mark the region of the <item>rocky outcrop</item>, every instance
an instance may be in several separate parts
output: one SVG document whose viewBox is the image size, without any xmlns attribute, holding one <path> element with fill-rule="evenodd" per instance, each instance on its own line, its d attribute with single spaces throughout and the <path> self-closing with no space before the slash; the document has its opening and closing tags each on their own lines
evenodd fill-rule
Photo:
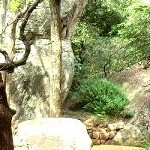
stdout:
<svg viewBox="0 0 150 150">
<path fill-rule="evenodd" d="M 86 125 L 88 133 L 92 140 L 94 146 L 95 145 L 107 144 L 124 145 L 130 145 L 134 146 L 140 144 L 142 137 L 140 130 L 136 127 L 132 125 L 126 124 L 125 123 L 121 121 L 117 123 L 95 123 L 91 121 L 89 122 L 86 121 L 84 122 Z"/>
<path fill-rule="evenodd" d="M 118 131 L 110 143 L 112 143 L 118 145 L 133 145 L 131 146 L 139 145 L 142 141 L 142 135 L 139 129 L 139 128 L 136 127 L 136 126 L 129 124 L 127 125 L 119 131 Z"/>
<path fill-rule="evenodd" d="M 46 117 L 50 116 L 53 109 L 52 105 L 53 106 L 49 92 L 50 88 L 50 83 L 49 85 L 51 70 L 50 65 L 49 65 L 51 57 L 50 54 L 52 41 L 50 39 L 50 22 L 51 20 L 49 7 L 44 7 L 49 5 L 48 1 L 43 1 L 33 12 L 30 17 L 26 29 L 25 34 L 26 34 L 32 37 L 31 53 L 28 59 L 26 67 L 21 67 L 15 70 L 15 73 L 10 77 L 9 75 L 8 79 L 7 92 L 8 96 L 11 101 L 9 102 L 12 108 L 17 109 L 17 114 L 14 120 L 19 120 L 19 122 L 38 117 Z M 74 56 L 72 48 L 70 39 L 77 23 L 88 0 L 63 0 L 61 6 L 61 23 L 62 45 L 62 66 L 61 71 L 62 69 L 61 78 L 62 76 L 61 87 L 61 96 L 62 104 L 65 104 L 65 99 L 71 86 L 74 74 Z M 8 9 L 5 15 L 7 15 L 7 20 L 5 20 L 5 25 L 0 24 L 0 30 L 6 27 L 5 31 L 6 35 L 3 43 L 9 53 L 9 50 L 12 55 L 12 49 L 13 42 L 12 44 L 11 26 L 15 18 L 15 14 Z M 24 52 L 24 44 L 19 39 L 19 26 L 21 22 L 19 22 L 18 26 L 17 24 L 16 43 L 15 48 L 17 53 L 15 56 L 14 60 L 21 58 Z M 25 81 L 29 85 L 34 83 L 35 79 L 37 79 L 36 83 L 34 87 L 31 86 L 27 89 L 24 85 Z M 2 7 L 0 3 L 0 15 L 3 15 L 4 9 L 7 7 Z M 3 60 L 0 59 L 1 62 L 4 62 L 4 58 Z M 19 84 L 16 83 L 16 80 L 19 81 Z M 38 87 L 42 87 L 40 91 Z M 38 84 L 39 83 L 42 83 L 42 86 Z M 33 77 L 33 71 L 34 73 L 34 80 Z M 38 89 L 34 90 L 34 88 L 35 87 Z M 1 22 L 2 18 L 0 17 Z"/>
<path fill-rule="evenodd" d="M 50 11 L 49 7 L 44 7 L 49 5 L 47 1 L 44 1 L 40 4 L 39 4 L 37 9 L 33 11 L 26 28 L 26 33 L 35 33 L 31 35 L 34 36 L 32 43 L 31 49 L 31 53 L 28 59 L 27 68 L 23 67 L 20 69 L 16 69 L 11 79 L 13 88 L 8 88 L 8 92 L 11 98 L 11 102 L 10 103 L 13 108 L 17 110 L 18 114 L 16 115 L 14 120 L 24 121 L 32 118 L 43 117 L 47 117 L 51 116 L 54 108 L 54 104 L 52 102 L 50 94 L 50 79 L 51 69 L 49 64 L 51 59 L 50 50 L 51 52 L 51 45 L 52 41 L 50 39 Z M 86 4 L 87 0 L 63 0 L 61 6 L 61 22 L 62 30 L 61 28 L 62 40 L 62 66 L 61 71 L 62 69 L 61 78 L 61 96 L 62 104 L 65 104 L 65 99 L 70 89 L 72 82 L 74 74 L 74 56 L 73 51 L 71 45 L 71 41 L 70 39 L 72 34 Z M 20 58 L 24 51 L 24 45 L 19 39 L 17 35 L 16 45 L 15 47 L 17 52 L 19 52 L 15 58 Z M 35 86 L 29 86 L 28 88 L 24 89 L 24 83 L 31 85 L 36 78 Z M 28 75 L 24 78 L 19 78 L 24 76 L 25 74 Z M 7 45 L 10 43 L 7 39 Z M 16 80 L 19 81 L 19 84 L 16 83 Z M 9 44 L 8 49 L 12 46 Z M 34 90 L 34 87 L 38 89 L 39 90 Z M 38 87 L 42 87 L 40 91 Z M 25 107 L 20 105 L 25 104 Z M 12 14 L 12 21 L 14 17 Z M 14 88 L 19 89 L 15 91 Z M 8 30 L 11 30 L 10 26 Z M 10 41 L 11 41 L 11 37 L 9 37 Z M 43 83 L 40 85 L 37 83 Z M 33 71 L 34 73 L 34 79 L 33 76 Z M 11 22 L 6 22 L 9 24 Z M 17 31 L 19 29 L 17 26 Z M 25 111 L 28 109 L 28 112 Z"/>
<path fill-rule="evenodd" d="M 140 130 L 140 134 L 143 136 L 142 140 L 149 140 L 150 136 L 150 75 L 149 77 L 150 72 L 150 68 L 144 69 L 144 66 L 140 64 L 135 64 L 135 65 L 121 72 L 117 73 L 112 76 L 112 80 L 118 84 L 120 84 L 128 93 L 129 98 L 131 101 L 127 108 L 127 110 L 134 112 L 134 114 L 132 118 L 128 120 L 128 125 L 134 126 Z"/>
<path fill-rule="evenodd" d="M 23 122 L 18 125 L 18 131 L 16 135 L 14 136 L 14 140 L 15 150 L 31 150 L 29 149 L 38 150 L 89 150 L 91 149 L 91 145 L 92 143 L 90 137 L 88 136 L 86 128 L 84 124 L 80 121 L 76 119 L 66 118 L 41 118 L 43 119 L 38 119 L 30 120 Z"/>
</svg>

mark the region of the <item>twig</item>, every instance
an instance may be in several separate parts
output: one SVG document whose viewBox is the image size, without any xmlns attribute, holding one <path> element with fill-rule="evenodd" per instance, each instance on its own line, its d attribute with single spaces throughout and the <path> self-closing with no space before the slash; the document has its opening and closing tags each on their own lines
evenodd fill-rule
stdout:
<svg viewBox="0 0 150 150">
<path fill-rule="evenodd" d="M 23 56 L 19 61 L 15 62 L 11 61 L 13 62 L 6 63 L 8 62 L 4 63 L 0 63 L 0 70 L 2 71 L 6 71 L 11 72 L 15 69 L 14 68 L 25 64 L 29 56 L 31 49 L 31 45 L 30 41 L 28 41 L 24 32 L 29 18 L 34 9 L 36 8 L 38 4 L 42 2 L 44 0 L 36 0 L 33 4 L 28 7 L 27 8 L 23 13 L 18 14 L 15 20 L 13 25 L 14 27 L 13 29 L 15 33 L 11 34 L 14 36 L 16 35 L 16 28 L 18 21 L 21 17 L 24 17 L 21 24 L 20 29 L 20 37 L 19 39 L 24 43 L 25 47 L 25 52 Z"/>
</svg>

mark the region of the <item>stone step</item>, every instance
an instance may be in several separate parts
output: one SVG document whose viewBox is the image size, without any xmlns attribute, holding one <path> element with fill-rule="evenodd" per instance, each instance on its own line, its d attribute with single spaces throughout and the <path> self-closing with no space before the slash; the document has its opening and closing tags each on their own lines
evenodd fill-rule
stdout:
<svg viewBox="0 0 150 150">
<path fill-rule="evenodd" d="M 93 146 L 91 150 L 147 150 L 144 148 L 137 147 L 127 146 L 123 146 L 109 145 L 100 145 L 98 146 Z"/>
</svg>

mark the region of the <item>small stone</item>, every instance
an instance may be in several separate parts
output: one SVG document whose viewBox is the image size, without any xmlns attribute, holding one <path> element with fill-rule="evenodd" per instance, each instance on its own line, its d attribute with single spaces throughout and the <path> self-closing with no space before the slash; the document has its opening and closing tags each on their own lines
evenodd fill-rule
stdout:
<svg viewBox="0 0 150 150">
<path fill-rule="evenodd" d="M 112 131 L 110 132 L 109 133 L 109 139 L 113 139 L 115 137 L 116 133 L 116 131 Z"/>
<path fill-rule="evenodd" d="M 116 129 L 114 125 L 115 124 L 108 124 L 108 129 L 112 131 L 116 130 Z"/>
<path fill-rule="evenodd" d="M 103 132 L 104 129 L 103 128 L 99 128 L 98 130 L 99 132 Z"/>
<path fill-rule="evenodd" d="M 105 129 L 101 129 L 99 132 L 100 136 L 100 139 L 106 141 L 107 141 L 109 137 L 109 133 L 106 132 Z"/>
<path fill-rule="evenodd" d="M 106 132 L 110 132 L 111 130 L 108 128 L 104 128 Z"/>
<path fill-rule="evenodd" d="M 91 129 L 87 129 L 88 134 L 89 133 L 93 133 L 93 130 Z"/>
<path fill-rule="evenodd" d="M 105 127 L 102 125 L 104 124 L 99 124 L 98 127 L 99 128 Z"/>
<path fill-rule="evenodd" d="M 126 125 L 122 122 L 117 122 L 119 123 L 109 124 L 108 123 L 108 127 L 111 131 L 123 129 L 125 126 Z"/>
<path fill-rule="evenodd" d="M 124 128 L 125 126 L 126 125 L 122 122 L 119 122 L 115 124 L 116 130 L 119 130 Z"/>
<path fill-rule="evenodd" d="M 100 145 L 101 144 L 101 140 L 99 139 L 92 139 L 93 145 Z"/>
<path fill-rule="evenodd" d="M 86 126 L 90 124 L 90 125 L 94 126 L 94 117 L 90 117 L 90 118 L 86 120 L 83 122 Z"/>
<path fill-rule="evenodd" d="M 98 131 L 94 131 L 93 134 L 93 138 L 95 139 L 99 139 L 100 137 L 100 133 Z"/>
<path fill-rule="evenodd" d="M 106 122 L 102 124 L 105 129 L 108 125 L 108 122 Z"/>
<path fill-rule="evenodd" d="M 123 138 L 121 133 L 119 132 L 118 131 L 116 135 L 113 139 L 113 144 L 122 145 L 123 143 Z"/>
<path fill-rule="evenodd" d="M 105 144 L 108 145 L 112 144 L 111 143 L 111 139 L 108 139 Z M 102 144 L 102 143 L 101 142 L 101 144 Z"/>
<path fill-rule="evenodd" d="M 94 125 L 93 123 L 88 123 L 86 126 L 87 130 L 92 129 Z"/>
<path fill-rule="evenodd" d="M 93 131 L 97 131 L 98 129 L 95 127 L 92 128 Z"/>
<path fill-rule="evenodd" d="M 93 138 L 93 133 L 88 133 L 88 135 L 89 135 L 92 140 Z"/>
<path fill-rule="evenodd" d="M 108 128 L 107 127 L 106 132 L 110 132 L 112 131 Z"/>
<path fill-rule="evenodd" d="M 101 144 L 105 144 L 106 142 L 107 141 L 101 140 Z"/>
</svg>

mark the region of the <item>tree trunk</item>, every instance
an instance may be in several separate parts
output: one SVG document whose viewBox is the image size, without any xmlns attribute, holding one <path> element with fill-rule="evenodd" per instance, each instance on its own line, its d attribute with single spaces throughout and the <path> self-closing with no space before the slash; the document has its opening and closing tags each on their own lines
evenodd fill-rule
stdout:
<svg viewBox="0 0 150 150">
<path fill-rule="evenodd" d="M 74 55 L 71 44 L 71 40 L 69 39 L 62 39 L 62 65 L 61 80 L 61 93 L 62 105 L 65 106 L 65 100 L 67 96 L 69 91 L 72 84 L 72 82 L 74 74 Z"/>
<path fill-rule="evenodd" d="M 2 32 L 4 32 L 5 25 L 6 27 L 6 19 L 7 7 L 8 1 L 6 0 L 2 0 L 1 2 L 0 9 L 1 13 L 2 11 L 1 15 L 1 19 L 0 17 L 1 21 L 0 34 L 3 33 L 0 38 L 0 42 L 3 43 L 4 38 L 4 34 L 6 34 Z"/>
<path fill-rule="evenodd" d="M 7 100 L 6 91 L 5 92 L 6 82 L 4 84 L 2 77 L 2 73 L 0 73 L 0 150 L 12 150 L 14 149 L 13 144 L 12 132 L 11 127 L 11 122 L 13 114 L 13 112 L 9 107 Z M 0 43 L 3 44 L 4 44 L 4 38 L 5 34 L 4 29 L 6 25 L 6 20 L 7 4 L 7 0 L 2 0 L 2 4 L 0 6 L 1 9 L 0 9 L 2 13 L 1 14 L 1 19 L 0 17 L 1 22 L 0 29 L 0 35 L 2 32 L 2 35 L 0 37 Z M 4 71 L 3 75 L 5 76 L 6 74 Z"/>
<path fill-rule="evenodd" d="M 51 49 L 50 68 L 51 72 L 49 72 L 50 80 L 50 116 L 56 116 L 54 117 L 60 116 L 61 112 L 61 56 L 62 48 L 61 44 L 60 27 L 60 1 L 58 0 L 53 0 L 50 2 L 51 16 L 51 42 L 52 40 Z"/>
<path fill-rule="evenodd" d="M 15 112 L 9 108 L 7 101 L 7 98 L 4 86 L 4 83 L 3 82 L 1 72 L 0 75 L 0 150 L 12 150 L 14 149 L 13 144 L 12 134 L 11 127 L 11 123 L 12 117 Z"/>
</svg>

